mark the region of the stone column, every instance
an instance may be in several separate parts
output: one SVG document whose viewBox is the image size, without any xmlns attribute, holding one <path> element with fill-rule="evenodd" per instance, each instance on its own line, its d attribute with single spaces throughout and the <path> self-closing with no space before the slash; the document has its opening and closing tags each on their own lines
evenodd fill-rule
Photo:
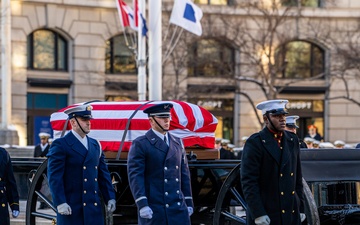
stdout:
<svg viewBox="0 0 360 225">
<path fill-rule="evenodd" d="M 1 67 L 1 116 L 0 139 L 0 144 L 18 145 L 19 141 L 18 134 L 16 130 L 8 128 L 11 123 L 12 101 L 11 97 L 12 91 L 11 87 L 12 85 L 11 67 L 12 63 L 11 59 L 11 7 L 10 0 L 2 0 L 1 3 Z"/>
</svg>

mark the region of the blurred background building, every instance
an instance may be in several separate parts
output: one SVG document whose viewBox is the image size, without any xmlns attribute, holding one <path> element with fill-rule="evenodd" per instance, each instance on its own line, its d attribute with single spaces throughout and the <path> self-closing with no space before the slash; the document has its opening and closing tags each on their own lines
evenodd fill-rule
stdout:
<svg viewBox="0 0 360 225">
<path fill-rule="evenodd" d="M 220 120 L 216 137 L 228 139 L 238 147 L 242 136 L 248 136 L 262 128 L 262 116 L 254 109 L 254 105 L 267 99 L 280 98 L 288 99 L 290 115 L 300 115 L 298 135 L 302 138 L 306 135 L 308 125 L 314 124 L 325 141 L 343 140 L 347 143 L 359 143 L 360 101 L 360 1 L 349 0 L 194 0 L 202 10 L 204 15 L 201 21 L 203 32 L 200 37 L 168 23 L 174 1 L 162 0 L 163 70 L 162 100 L 182 100 L 197 104 L 211 111 Z M 138 100 L 137 87 L 136 42 L 132 30 L 124 30 L 120 24 L 115 0 L 68 0 L 31 0 L 17 1 L 2 1 L 2 27 L 9 27 L 11 32 L 1 35 L 2 53 L 10 54 L 2 62 L 1 81 L 9 84 L 2 87 L 2 114 L 7 113 L 2 119 L 3 129 L 12 129 L 17 132 L 19 145 L 34 145 L 39 143 L 37 133 L 42 132 L 51 132 L 50 114 L 70 104 L 94 100 Z M 5 16 L 7 9 L 11 12 L 10 18 Z M 7 68 L 5 62 L 11 63 Z"/>
</svg>

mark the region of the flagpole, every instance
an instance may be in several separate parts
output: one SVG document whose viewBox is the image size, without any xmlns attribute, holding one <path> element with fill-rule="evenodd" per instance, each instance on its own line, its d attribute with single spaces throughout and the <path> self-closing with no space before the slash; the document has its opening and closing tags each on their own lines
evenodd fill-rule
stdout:
<svg viewBox="0 0 360 225">
<path fill-rule="evenodd" d="M 162 37 L 161 35 L 162 21 L 161 0 L 153 0 L 149 6 L 149 87 L 149 100 L 162 100 Z"/>
<path fill-rule="evenodd" d="M 2 105 L 1 112 L 1 129 L 7 129 L 11 122 L 12 118 L 11 109 L 12 111 L 11 86 L 12 88 L 11 81 L 11 22 L 11 7 L 10 0 L 2 0 L 1 3 L 2 14 L 1 15 L 1 60 L 1 75 L 2 81 L 1 88 L 1 107 Z"/>
<path fill-rule="evenodd" d="M 143 21 L 140 15 L 142 15 L 145 19 L 146 17 L 146 10 L 145 0 L 138 0 L 138 15 L 134 15 L 138 18 L 138 100 L 141 101 L 146 100 L 146 47 L 146 39 L 142 31 L 143 25 Z"/>
</svg>

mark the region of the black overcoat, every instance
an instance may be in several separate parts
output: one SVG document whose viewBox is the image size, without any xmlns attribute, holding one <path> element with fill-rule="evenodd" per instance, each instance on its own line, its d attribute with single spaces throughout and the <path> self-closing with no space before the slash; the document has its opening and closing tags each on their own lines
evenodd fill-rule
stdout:
<svg viewBox="0 0 360 225">
<path fill-rule="evenodd" d="M 44 150 L 43 152 L 40 144 L 36 146 L 35 145 L 34 153 L 34 157 L 46 157 L 46 156 L 48 153 L 50 146 L 50 144 L 48 144 Z"/>
<path fill-rule="evenodd" d="M 271 224 L 280 225 L 300 225 L 300 212 L 304 213 L 304 198 L 300 157 L 299 141 L 296 135 L 285 130 L 282 139 L 282 151 L 274 139 L 274 135 L 265 127 L 261 132 L 253 134 L 246 142 L 242 153 L 241 170 L 241 182 L 244 195 L 247 206 L 247 225 L 254 225 L 255 218 L 265 215 L 270 216 Z"/>
<path fill-rule="evenodd" d="M 145 219 L 138 217 L 138 224 L 145 225 L 190 225 L 190 218 L 188 212 L 187 207 L 193 207 L 190 178 L 189 170 L 184 149 L 179 138 L 177 138 L 169 134 L 169 146 L 150 129 L 144 136 L 140 136 L 133 141 L 128 156 L 128 174 L 130 187 L 139 210 L 145 206 L 149 206 L 152 210 L 154 214 L 152 219 Z"/>
<path fill-rule="evenodd" d="M 8 208 L 8 205 L 10 205 L 11 210 L 15 210 L 19 211 L 19 195 L 17 189 L 15 177 L 14 177 L 12 165 L 10 157 L 8 153 L 4 148 L 0 148 L 0 225 L 10 225 L 10 220 Z"/>
</svg>

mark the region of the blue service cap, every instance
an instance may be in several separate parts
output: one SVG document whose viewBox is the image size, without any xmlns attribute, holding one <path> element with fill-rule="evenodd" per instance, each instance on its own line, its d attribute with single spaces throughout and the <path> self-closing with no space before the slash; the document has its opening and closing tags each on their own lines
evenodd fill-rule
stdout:
<svg viewBox="0 0 360 225">
<path fill-rule="evenodd" d="M 85 119 L 92 119 L 92 113 L 91 115 L 92 106 L 88 104 L 84 104 L 86 105 L 79 105 L 65 110 L 64 113 L 68 114 L 68 119 L 70 119 L 76 117 L 81 117 Z"/>
<path fill-rule="evenodd" d="M 162 104 L 158 104 L 148 107 L 150 108 L 147 108 L 142 112 L 146 113 L 150 117 L 154 116 L 164 118 L 169 118 L 171 115 L 170 111 L 173 106 L 173 104 L 169 103 L 160 103 Z"/>
<path fill-rule="evenodd" d="M 292 128 L 299 128 L 296 124 L 296 120 L 299 119 L 299 116 L 295 115 L 291 115 L 293 116 L 287 116 L 286 119 L 286 126 Z"/>
<path fill-rule="evenodd" d="M 264 115 L 267 113 L 274 114 L 272 115 L 288 114 L 287 110 L 286 109 L 286 105 L 288 102 L 288 100 L 278 99 L 276 100 L 270 100 L 262 102 L 256 105 L 256 108 L 260 110 L 262 110 L 262 114 Z"/>
</svg>

